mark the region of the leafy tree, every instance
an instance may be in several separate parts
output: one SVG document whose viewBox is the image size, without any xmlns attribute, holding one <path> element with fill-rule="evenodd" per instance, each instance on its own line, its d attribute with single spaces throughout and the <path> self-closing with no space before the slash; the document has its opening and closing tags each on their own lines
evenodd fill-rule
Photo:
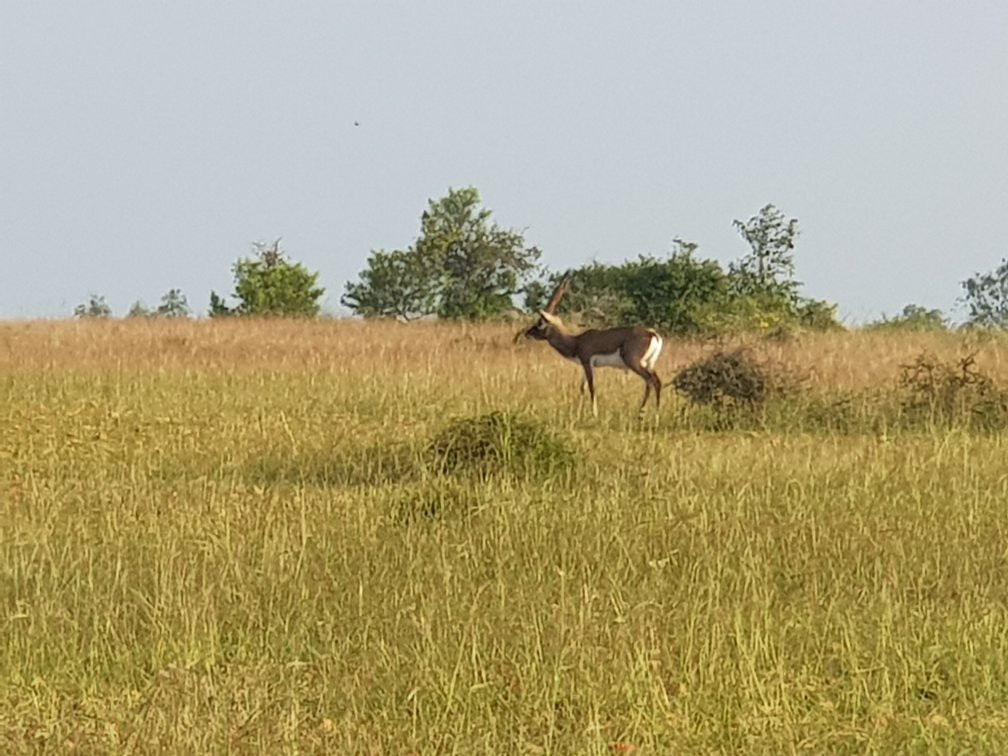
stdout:
<svg viewBox="0 0 1008 756">
<path fill-rule="evenodd" d="M 558 305 L 557 312 L 574 316 L 584 325 L 599 325 L 621 323 L 641 323 L 657 327 L 671 333 L 693 333 L 704 330 L 705 313 L 726 299 L 728 293 L 725 273 L 717 261 L 698 259 L 695 255 L 697 244 L 676 238 L 672 253 L 665 259 L 644 255 L 618 266 L 595 263 L 563 273 L 551 273 L 545 282 L 536 282 L 526 288 L 526 307 L 540 309 L 563 277 L 569 277 L 570 288 Z"/>
<path fill-rule="evenodd" d="M 698 244 L 676 238 L 670 255 L 664 259 L 646 255 L 618 266 L 595 263 L 562 274 L 554 273 L 526 287 L 526 306 L 534 310 L 540 308 L 565 274 L 570 277 L 570 289 L 558 306 L 559 314 L 574 314 L 582 324 L 644 323 L 674 334 L 713 333 L 744 331 L 776 331 L 798 327 L 821 329 L 838 327 L 835 305 L 798 296 L 798 283 L 790 278 L 793 267 L 789 254 L 797 230 L 796 221 L 785 222 L 773 206 L 769 206 L 747 224 L 738 224 L 752 242 L 754 253 L 731 265 L 727 273 L 717 261 L 697 257 Z"/>
<path fill-rule="evenodd" d="M 229 307 L 223 298 L 211 291 L 209 312 L 212 317 L 240 315 L 302 317 L 314 317 L 321 311 L 319 302 L 325 290 L 317 285 L 318 273 L 309 272 L 303 264 L 288 261 L 277 240 L 269 245 L 258 243 L 253 245 L 256 253 L 254 257 L 238 259 L 233 266 L 235 285 L 234 297 L 240 301 L 235 307 Z"/>
<path fill-rule="evenodd" d="M 546 281 L 526 288 L 526 304 L 535 303 L 534 310 L 542 309 L 548 302 L 550 295 L 564 278 L 568 278 L 569 288 L 557 305 L 556 313 L 565 316 L 572 316 L 583 325 L 601 325 L 624 321 L 632 315 L 634 304 L 628 292 L 627 272 L 625 267 L 595 262 L 563 273 L 557 272 L 548 273 Z M 534 298 L 530 300 L 530 290 Z"/>
<path fill-rule="evenodd" d="M 512 309 L 514 296 L 534 269 L 540 253 L 536 247 L 528 247 L 520 233 L 502 228 L 492 221 L 492 212 L 481 206 L 481 196 L 476 188 L 450 189 L 448 195 L 438 200 L 429 200 L 427 210 L 421 215 L 421 234 L 407 250 L 373 251 L 358 283 L 347 283 L 341 302 L 364 317 L 393 316 L 409 319 L 432 313 L 444 318 L 483 319 L 504 315 Z"/>
<path fill-rule="evenodd" d="M 1000 265 L 994 271 L 984 274 L 977 273 L 961 283 L 965 293 L 963 299 L 968 309 L 967 325 L 994 328 L 1008 328 L 1008 259 L 1003 259 Z"/>
<path fill-rule="evenodd" d="M 421 218 L 421 235 L 416 244 L 416 251 L 423 261 L 435 267 L 440 275 L 440 294 L 437 314 L 443 318 L 481 319 L 503 315 L 512 309 L 514 296 L 527 276 L 534 270 L 541 251 L 534 247 L 526 247 L 523 236 L 515 231 L 504 229 L 491 221 L 491 211 L 480 206 L 481 198 L 475 187 L 449 191 L 447 197 L 431 202 Z"/>
<path fill-rule="evenodd" d="M 347 284 L 341 302 L 363 317 L 395 317 L 410 321 L 436 311 L 437 295 L 434 277 L 430 269 L 424 265 L 422 257 L 414 248 L 404 250 L 384 251 L 375 249 L 369 257 L 367 268 L 360 273 L 360 282 Z"/>
<path fill-rule="evenodd" d="M 212 318 L 230 317 L 237 314 L 234 308 L 228 306 L 225 299 L 219 295 L 215 291 L 211 291 L 208 314 Z"/>
<path fill-rule="evenodd" d="M 752 251 L 729 266 L 728 276 L 732 296 L 728 309 L 714 319 L 719 322 L 718 329 L 732 330 L 736 328 L 778 331 L 797 326 L 821 330 L 841 327 L 837 319 L 836 306 L 825 301 L 802 297 L 799 293 L 801 283 L 795 279 L 794 248 L 799 231 L 797 218 L 787 219 L 781 211 L 772 204 L 768 204 L 746 222 L 734 219 L 733 224 Z"/>
<path fill-rule="evenodd" d="M 182 292 L 178 289 L 173 288 L 163 295 L 161 302 L 153 314 L 159 317 L 176 318 L 187 318 L 192 314 L 186 298 Z"/>
<path fill-rule="evenodd" d="M 111 317 L 112 313 L 110 306 L 106 302 L 104 296 L 91 294 L 87 303 L 77 305 L 74 310 L 74 316 L 78 318 L 106 318 Z"/>
<path fill-rule="evenodd" d="M 728 297 L 727 278 L 720 264 L 713 260 L 706 260 L 695 258 L 696 244 L 676 238 L 672 254 L 665 260 L 642 255 L 637 262 L 625 265 L 625 284 L 633 305 L 631 320 L 654 325 L 671 333 L 684 334 L 705 330 L 706 314 L 712 309 L 722 305 Z"/>
<path fill-rule="evenodd" d="M 665 258 L 643 255 L 617 266 L 595 263 L 560 274 L 555 272 L 526 286 L 525 307 L 538 310 L 547 302 L 550 293 L 565 275 L 570 279 L 569 290 L 557 308 L 558 313 L 572 315 L 583 325 L 644 323 L 674 334 L 713 333 L 748 331 L 783 332 L 796 327 L 823 329 L 838 327 L 835 304 L 799 296 L 800 283 L 794 279 L 793 251 L 798 231 L 797 219 L 787 219 L 774 205 L 768 205 L 747 222 L 733 222 L 750 247 L 750 253 L 728 267 L 727 271 L 716 261 L 697 256 L 698 244 L 675 238 L 671 253 Z"/>
<path fill-rule="evenodd" d="M 746 222 L 735 219 L 732 223 L 750 247 L 752 252 L 729 266 L 729 273 L 733 290 L 740 296 L 754 296 L 776 303 L 796 303 L 800 283 L 793 279 L 795 270 L 793 252 L 798 232 L 798 220 L 793 218 L 787 220 L 783 213 L 772 204 L 768 204 Z"/>
<path fill-rule="evenodd" d="M 133 303 L 128 312 L 126 318 L 142 318 L 151 317 L 153 314 L 151 310 L 144 305 L 141 301 L 138 300 Z"/>
<path fill-rule="evenodd" d="M 528 282 L 523 290 L 523 307 L 526 312 L 536 312 L 543 309 L 547 304 L 551 292 L 546 282 L 542 280 L 537 279 Z"/>
<path fill-rule="evenodd" d="M 190 317 L 191 311 L 186 298 L 180 289 L 171 289 L 162 296 L 160 305 L 154 310 L 149 309 L 140 300 L 134 302 L 127 314 L 127 318 L 163 317 L 168 318 L 185 318 Z"/>
</svg>

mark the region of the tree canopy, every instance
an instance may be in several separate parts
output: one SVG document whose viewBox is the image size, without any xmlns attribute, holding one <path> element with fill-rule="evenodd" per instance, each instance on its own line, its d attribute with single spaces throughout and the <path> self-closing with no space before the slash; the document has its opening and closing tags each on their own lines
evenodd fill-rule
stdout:
<svg viewBox="0 0 1008 756">
<path fill-rule="evenodd" d="M 593 263 L 562 273 L 553 273 L 526 288 L 526 306 L 533 310 L 541 307 L 562 277 L 570 278 L 570 290 L 561 302 L 557 312 L 571 314 L 584 324 L 641 323 L 658 327 L 670 333 L 691 334 L 804 327 L 817 329 L 837 327 L 835 306 L 819 300 L 799 296 L 800 283 L 793 278 L 795 267 L 793 258 L 798 228 L 797 219 L 788 219 L 774 205 L 767 205 L 746 222 L 733 221 L 737 230 L 750 247 L 750 252 L 724 269 L 718 261 L 699 257 L 697 244 L 676 238 L 669 254 L 665 259 L 645 254 L 619 265 Z"/>
<path fill-rule="evenodd" d="M 211 292 L 209 314 L 213 317 L 242 315 L 293 317 L 314 317 L 321 311 L 319 302 L 326 289 L 317 285 L 318 273 L 312 273 L 302 264 L 287 259 L 286 253 L 279 247 L 279 239 L 270 244 L 254 243 L 255 256 L 237 259 L 232 268 L 235 282 L 234 296 L 239 303 L 231 308 L 216 292 Z"/>
<path fill-rule="evenodd" d="M 968 325 L 991 328 L 1008 328 L 1008 259 L 1003 259 L 998 267 L 992 271 L 984 274 L 977 273 L 961 283 L 965 293 L 963 298 L 968 310 Z"/>
<path fill-rule="evenodd" d="M 513 299 L 536 267 L 541 251 L 527 245 L 521 233 L 501 227 L 492 220 L 492 212 L 481 204 L 480 194 L 474 186 L 461 189 L 450 189 L 446 197 L 430 201 L 420 220 L 420 235 L 410 247 L 394 251 L 373 250 L 357 282 L 347 282 L 341 302 L 355 313 L 367 317 L 394 317 L 409 320 L 428 315 L 444 318 L 478 320 L 500 316 L 513 309 Z"/>
<path fill-rule="evenodd" d="M 111 307 L 107 303 L 104 296 L 93 294 L 89 296 L 88 302 L 77 305 L 74 310 L 74 316 L 78 318 L 106 318 L 111 317 L 112 313 Z"/>
</svg>

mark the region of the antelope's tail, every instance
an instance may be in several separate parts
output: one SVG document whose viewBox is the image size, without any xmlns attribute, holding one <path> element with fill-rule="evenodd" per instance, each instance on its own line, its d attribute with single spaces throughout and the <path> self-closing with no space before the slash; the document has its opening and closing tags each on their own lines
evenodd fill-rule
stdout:
<svg viewBox="0 0 1008 756">
<path fill-rule="evenodd" d="M 653 370 L 662 350 L 664 343 L 663 339 L 659 333 L 653 329 L 647 329 L 651 337 L 650 342 L 641 360 L 642 366 L 649 370 Z"/>
</svg>

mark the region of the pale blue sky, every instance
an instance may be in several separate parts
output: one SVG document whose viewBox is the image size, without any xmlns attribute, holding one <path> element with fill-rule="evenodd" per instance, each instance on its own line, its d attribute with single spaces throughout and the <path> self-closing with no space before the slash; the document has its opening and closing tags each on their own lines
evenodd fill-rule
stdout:
<svg viewBox="0 0 1008 756">
<path fill-rule="evenodd" d="M 747 251 L 731 224 L 771 202 L 802 225 L 796 260 L 807 294 L 837 302 L 851 322 L 896 312 L 909 302 L 951 310 L 966 276 L 994 268 L 1003 256 L 1008 192 L 1008 3 L 999 1 L 785 2 L 382 2 L 60 2 L 5 0 L 0 6 L 0 226 L 4 263 L 0 277 L 0 318 L 66 316 L 91 293 L 103 294 L 119 315 L 137 298 L 152 306 L 168 288 L 181 288 L 195 308 L 205 313 L 210 289 L 231 292 L 230 265 L 256 242 L 280 237 L 289 254 L 321 273 L 329 310 L 337 311 L 345 280 L 355 279 L 371 249 L 404 247 L 415 239 L 426 202 L 453 187 L 476 185 L 500 224 L 523 230 L 553 268 L 667 252 L 675 236 L 700 243 L 700 254 L 728 262 Z"/>
</svg>

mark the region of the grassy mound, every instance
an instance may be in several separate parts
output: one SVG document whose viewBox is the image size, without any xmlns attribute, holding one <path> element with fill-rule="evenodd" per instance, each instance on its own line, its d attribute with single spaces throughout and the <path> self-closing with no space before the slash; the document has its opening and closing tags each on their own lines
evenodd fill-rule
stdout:
<svg viewBox="0 0 1008 756">
<path fill-rule="evenodd" d="M 438 473 L 467 473 L 481 475 L 510 474 L 523 476 L 553 473 L 571 467 L 575 459 L 573 444 L 569 438 L 560 435 L 541 422 L 520 415 L 498 411 L 474 417 L 461 417 L 452 421 L 432 439 L 427 449 L 431 469 Z"/>
</svg>

